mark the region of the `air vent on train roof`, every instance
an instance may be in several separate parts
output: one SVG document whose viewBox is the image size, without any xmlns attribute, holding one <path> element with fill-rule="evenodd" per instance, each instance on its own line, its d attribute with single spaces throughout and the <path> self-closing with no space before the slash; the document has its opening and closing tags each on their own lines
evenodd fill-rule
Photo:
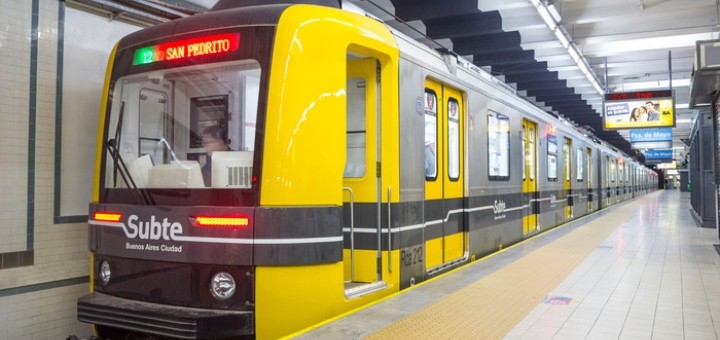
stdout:
<svg viewBox="0 0 720 340">
<path fill-rule="evenodd" d="M 215 11 L 229 9 L 233 8 L 248 7 L 264 5 L 289 4 L 310 4 L 341 8 L 339 0 L 220 0 L 212 7 L 211 11 Z"/>
</svg>

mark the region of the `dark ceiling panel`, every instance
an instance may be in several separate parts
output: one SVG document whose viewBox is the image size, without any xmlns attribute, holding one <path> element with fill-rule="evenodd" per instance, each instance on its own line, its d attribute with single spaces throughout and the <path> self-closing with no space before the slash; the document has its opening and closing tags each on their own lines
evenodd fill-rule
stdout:
<svg viewBox="0 0 720 340">
<path fill-rule="evenodd" d="M 473 54 L 473 63 L 480 65 L 492 65 L 496 66 L 505 65 L 513 65 L 522 64 L 530 62 L 535 62 L 534 55 L 534 51 L 530 50 L 526 51 L 519 48 L 513 50 L 495 53 Z"/>
<path fill-rule="evenodd" d="M 513 65 L 504 65 L 502 64 L 494 65 L 490 62 L 486 64 L 477 66 L 491 66 L 494 73 L 502 74 L 506 75 L 522 73 L 528 73 L 547 72 L 547 63 L 543 62 L 531 61 L 532 62 Z"/>
<path fill-rule="evenodd" d="M 477 0 L 454 0 L 450 5 L 448 1 L 440 0 L 427 0 L 423 1 L 411 0 L 391 0 L 395 8 L 395 15 L 405 21 L 423 20 L 441 18 L 460 15 L 475 12 L 480 12 L 477 8 Z"/>
<path fill-rule="evenodd" d="M 537 101 L 548 103 L 557 103 L 570 102 L 574 102 L 582 100 L 581 95 L 577 94 L 555 94 L 535 95 L 530 92 L 534 91 L 528 91 L 528 96 L 532 96 L 535 97 Z"/>
<path fill-rule="evenodd" d="M 505 52 L 516 51 L 520 45 L 521 39 L 519 32 L 508 32 L 492 33 L 475 36 L 467 36 L 456 38 L 451 38 L 455 52 L 461 55 L 480 55 L 491 54 L 499 52 Z"/>
<path fill-rule="evenodd" d="M 480 12 L 432 19 L 425 20 L 426 30 L 426 34 L 436 39 L 465 37 L 472 36 L 478 36 L 485 33 L 490 34 L 503 33 L 502 26 L 502 20 L 498 11 L 484 13 Z"/>
<path fill-rule="evenodd" d="M 557 80 L 542 80 L 526 82 L 518 82 L 517 85 L 518 90 L 544 89 L 567 88 L 567 84 L 565 80 L 555 79 Z"/>
</svg>

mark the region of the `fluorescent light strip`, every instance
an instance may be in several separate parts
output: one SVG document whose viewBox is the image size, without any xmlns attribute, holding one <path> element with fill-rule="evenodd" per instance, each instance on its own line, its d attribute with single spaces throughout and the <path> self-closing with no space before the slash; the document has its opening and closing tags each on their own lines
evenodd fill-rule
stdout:
<svg viewBox="0 0 720 340">
<path fill-rule="evenodd" d="M 605 96 L 605 92 L 603 88 L 599 83 L 595 74 L 589 64 L 579 51 L 574 43 L 571 42 L 563 27 L 559 25 L 560 19 L 560 15 L 554 7 L 552 14 L 547 6 L 547 5 L 539 0 L 530 0 L 540 16 L 548 27 L 554 34 L 563 47 L 565 47 L 568 53 L 579 69 L 586 77 L 590 83 L 601 96 Z"/>
</svg>

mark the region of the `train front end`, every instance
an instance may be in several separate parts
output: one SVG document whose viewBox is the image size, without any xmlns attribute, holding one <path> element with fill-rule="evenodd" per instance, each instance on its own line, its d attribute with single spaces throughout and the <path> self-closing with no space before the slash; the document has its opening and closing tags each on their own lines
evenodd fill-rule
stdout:
<svg viewBox="0 0 720 340">
<path fill-rule="evenodd" d="M 220 10 L 143 29 L 120 40 L 110 57 L 100 120 L 93 198 L 89 211 L 91 293 L 78 300 L 78 320 L 92 324 L 103 339 L 154 338 L 216 339 L 221 338 L 278 338 L 395 292 L 396 288 L 350 300 L 344 295 L 343 220 L 343 173 L 345 165 L 345 113 L 346 62 L 354 43 L 362 53 L 380 49 L 379 58 L 398 56 L 388 30 L 380 23 L 327 6 L 263 4 L 255 6 Z M 395 66 L 382 70 L 389 75 L 398 74 Z"/>
<path fill-rule="evenodd" d="M 89 213 L 92 293 L 78 300 L 78 320 L 94 324 L 102 338 L 123 339 L 132 334 L 177 338 L 226 338 L 255 335 L 253 246 L 257 220 L 256 209 L 259 199 L 258 175 L 261 158 L 259 137 L 267 98 L 267 78 L 274 28 L 252 15 L 233 16 L 215 12 L 210 23 L 200 17 L 169 23 L 140 31 L 121 40 L 111 57 L 107 77 L 106 105 L 101 120 L 94 195 Z"/>
</svg>

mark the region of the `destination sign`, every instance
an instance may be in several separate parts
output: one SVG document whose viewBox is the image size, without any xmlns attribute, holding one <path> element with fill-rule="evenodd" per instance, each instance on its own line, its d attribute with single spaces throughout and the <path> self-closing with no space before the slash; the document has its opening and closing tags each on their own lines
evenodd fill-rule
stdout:
<svg viewBox="0 0 720 340">
<path fill-rule="evenodd" d="M 236 51 L 239 47 L 240 37 L 239 33 L 226 33 L 174 41 L 140 48 L 134 51 L 133 65 L 141 65 L 164 61 L 180 60 L 204 56 L 221 54 Z"/>
</svg>

